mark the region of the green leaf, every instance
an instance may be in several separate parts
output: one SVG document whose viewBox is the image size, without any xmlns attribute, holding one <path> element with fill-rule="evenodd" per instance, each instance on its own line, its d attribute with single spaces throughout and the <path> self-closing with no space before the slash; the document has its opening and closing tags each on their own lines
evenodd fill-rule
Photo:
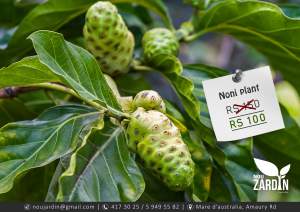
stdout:
<svg viewBox="0 0 300 212">
<path fill-rule="evenodd" d="M 179 97 L 188 115 L 194 120 L 195 120 L 199 119 L 200 109 L 200 105 L 196 98 L 193 94 L 194 86 L 191 80 L 190 80 L 181 74 L 182 72 L 182 65 L 179 59 L 172 55 L 158 54 L 160 55 L 155 55 L 154 62 L 154 67 L 162 73 L 173 87 L 175 91 Z"/>
<path fill-rule="evenodd" d="M 198 102 L 200 102 L 200 109 L 201 107 L 200 116 L 200 122 L 205 126 L 209 128 L 212 128 L 210 119 L 207 105 L 203 89 L 202 81 L 218 77 L 223 76 L 227 73 L 229 73 L 224 70 L 223 70 L 213 67 L 200 64 L 196 64 L 192 65 L 186 65 L 183 70 L 182 75 L 188 79 L 192 81 L 193 85 L 194 85 L 193 94 L 197 99 Z"/>
<path fill-rule="evenodd" d="M 88 101 L 94 101 L 99 102 L 115 110 L 121 110 L 116 98 L 107 83 L 96 60 L 88 51 L 69 42 L 65 41 L 62 35 L 58 33 L 49 31 L 37 31 L 29 36 L 32 41 L 35 49 L 39 57 L 40 61 L 53 71 L 62 81 L 70 86 L 84 99 Z"/>
<path fill-rule="evenodd" d="M 23 7 L 30 6 L 34 5 L 41 4 L 47 1 L 48 0 L 13 0 L 15 1 L 15 5 L 18 7 Z"/>
<path fill-rule="evenodd" d="M 24 86 L 36 83 L 51 82 L 58 82 L 59 80 L 51 71 L 50 69 L 39 61 L 38 57 L 34 56 L 32 57 L 27 57 L 18 62 L 14 63 L 7 67 L 0 69 L 0 88 L 11 86 Z"/>
<path fill-rule="evenodd" d="M 13 189 L 6 193 L 0 195 L 0 202 L 43 202 L 45 198 L 51 179 L 57 163 L 56 164 L 56 160 L 48 165 L 31 170 L 20 175 L 16 178 Z"/>
<path fill-rule="evenodd" d="M 279 5 L 280 7 L 286 15 L 292 18 L 300 18 L 300 6 L 297 4 L 281 4 Z"/>
<path fill-rule="evenodd" d="M 217 165 L 214 169 L 213 174 L 211 181 L 212 183 L 210 195 L 211 201 L 256 201 L 257 196 L 257 192 L 253 190 L 254 185 L 253 176 L 255 174 L 257 174 L 257 169 L 254 162 L 253 157 L 253 145 L 252 138 L 248 138 L 237 142 L 227 142 L 215 148 L 208 146 L 208 149 L 215 161 Z M 224 189 L 224 196 L 219 194 Z M 217 182 L 221 180 L 223 182 Z"/>
<path fill-rule="evenodd" d="M 289 83 L 285 81 L 281 81 L 283 82 L 276 83 L 275 87 L 278 100 L 286 109 L 292 118 L 297 122 L 298 126 L 300 126 L 300 99 L 299 95 L 293 86 Z"/>
<path fill-rule="evenodd" d="M 1 99 L 0 102 L 0 127 L 10 122 L 13 122 L 22 120 L 26 120 L 34 118 L 35 114 L 21 101 L 17 99 Z"/>
<path fill-rule="evenodd" d="M 89 107 L 76 105 L 68 105 L 64 106 L 60 106 L 49 109 L 43 113 L 36 119 L 32 121 L 25 121 L 10 123 L 0 129 L 0 193 L 5 193 L 11 189 L 15 178 L 22 173 L 30 169 L 46 165 L 59 158 L 69 153 L 75 149 L 81 138 L 87 134 L 91 126 L 92 125 L 97 123 L 100 117 L 100 113 Z"/>
<path fill-rule="evenodd" d="M 15 0 L 1 0 L 0 3 L 0 25 L 3 26 L 9 27 L 14 26 L 24 17 L 30 8 L 22 8 L 16 7 L 15 2 Z"/>
<path fill-rule="evenodd" d="M 165 24 L 168 28 L 173 29 L 173 26 L 172 21 L 169 14 L 168 8 L 167 8 L 162 0 L 151 0 L 153 1 L 145 0 L 113 0 L 113 2 L 130 2 L 134 3 L 139 4 L 151 10 L 156 13 L 161 17 Z"/>
<path fill-rule="evenodd" d="M 67 156 L 61 157 L 57 165 L 53 175 L 47 191 L 47 194 L 44 201 L 47 202 L 55 202 L 58 193 L 59 187 L 59 179 L 61 175 L 65 172 L 69 165 L 70 161 L 71 154 L 68 154 Z"/>
<path fill-rule="evenodd" d="M 300 126 L 296 122 L 290 115 L 285 108 L 280 108 L 284 119 L 285 129 L 280 130 L 265 134 L 254 137 L 254 144 L 267 160 L 275 164 L 279 169 L 287 165 L 287 164 L 291 164 L 291 168 L 286 178 L 289 179 L 290 186 L 300 188 L 300 180 L 299 182 L 300 174 L 300 156 L 299 152 L 300 144 Z"/>
<path fill-rule="evenodd" d="M 193 183 L 191 191 L 188 191 L 189 194 L 192 200 L 197 202 L 201 201 L 202 202 L 207 200 L 210 192 L 211 180 L 212 173 L 213 167 L 212 158 L 203 144 L 201 140 L 196 135 L 193 131 L 190 131 L 190 132 L 183 134 L 183 138 L 184 142 L 188 145 L 189 151 L 191 152 L 192 158 L 195 163 L 195 170 L 194 183 Z"/>
<path fill-rule="evenodd" d="M 66 201 L 79 202 L 86 201 L 91 202 L 108 201 L 112 202 L 119 201 L 135 201 L 140 197 L 144 190 L 145 184 L 141 173 L 135 162 L 131 157 L 127 145 L 126 136 L 122 128 L 114 126 L 110 122 L 106 122 L 103 130 L 96 130 L 87 138 L 84 144 L 72 155 L 70 165 L 60 178 L 59 183 L 59 192 L 57 198 L 58 201 Z"/>
<path fill-rule="evenodd" d="M 300 30 L 300 20 L 295 18 L 291 18 L 285 15 L 279 7 L 273 4 L 261 1 L 256 1 L 248 0 L 244 1 L 240 0 L 227 0 L 215 5 L 205 12 L 199 12 L 193 19 L 194 26 L 196 31 L 196 37 L 211 32 L 218 32 L 230 35 L 252 46 L 261 53 L 266 56 L 272 66 L 277 70 L 281 71 L 283 77 L 294 85 L 298 92 L 300 91 L 299 80 L 298 81 L 299 72 L 298 68 L 300 65 L 300 38 L 299 34 Z"/>
<path fill-rule="evenodd" d="M 138 201 L 141 202 L 157 202 L 161 201 L 172 202 L 180 202 L 184 201 L 184 192 L 176 192 L 172 191 L 161 181 L 154 176 L 153 175 L 150 171 L 139 164 L 145 181 L 146 187 L 144 192 Z"/>
<path fill-rule="evenodd" d="M 129 72 L 129 73 L 122 75 L 118 76 L 115 80 L 118 86 L 118 89 L 122 96 L 135 96 L 138 92 L 144 90 L 148 90 L 152 88 L 141 73 L 135 73 Z M 130 82 L 132 83 L 127 83 Z"/>
</svg>

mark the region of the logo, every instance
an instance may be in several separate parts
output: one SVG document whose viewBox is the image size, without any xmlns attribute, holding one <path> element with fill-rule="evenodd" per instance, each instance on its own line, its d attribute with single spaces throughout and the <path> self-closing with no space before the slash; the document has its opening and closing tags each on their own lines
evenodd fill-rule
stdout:
<svg viewBox="0 0 300 212">
<path fill-rule="evenodd" d="M 274 191 L 276 191 L 287 192 L 289 188 L 289 183 L 288 179 L 285 178 L 290 169 L 290 164 L 289 164 L 285 166 L 279 171 L 279 170 L 276 165 L 272 163 L 267 161 L 254 158 L 255 163 L 257 167 L 264 175 L 255 175 L 254 174 L 253 179 L 255 183 L 253 190 Z M 264 177 L 268 175 L 268 178 Z"/>
</svg>

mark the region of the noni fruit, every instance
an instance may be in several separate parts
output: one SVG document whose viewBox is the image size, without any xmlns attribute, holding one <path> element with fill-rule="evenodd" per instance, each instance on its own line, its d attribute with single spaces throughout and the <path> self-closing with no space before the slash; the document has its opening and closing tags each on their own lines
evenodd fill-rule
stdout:
<svg viewBox="0 0 300 212">
<path fill-rule="evenodd" d="M 147 110 L 157 110 L 163 113 L 167 112 L 166 111 L 166 108 L 165 103 L 164 103 L 162 98 L 156 91 L 152 90 L 145 90 L 138 93 L 133 100 L 132 106 L 134 110 L 138 108 L 139 107 L 141 107 Z"/>
<path fill-rule="evenodd" d="M 147 111 L 140 107 L 132 114 L 132 117 L 128 125 L 127 130 L 129 141 L 128 145 L 131 150 L 137 153 L 142 160 L 145 167 L 151 170 L 153 174 L 164 182 L 171 190 L 178 191 L 184 190 L 192 183 L 194 175 L 194 164 L 187 146 L 183 141 L 179 130 L 166 115 L 158 111 L 152 110 Z"/>
<path fill-rule="evenodd" d="M 142 44 L 144 52 L 144 57 L 146 61 L 151 63 L 156 55 L 164 54 L 177 56 L 179 49 L 179 44 L 175 35 L 173 32 L 167 29 L 163 28 L 155 28 L 151 30 L 150 30 L 144 34 L 142 41 Z"/>
<path fill-rule="evenodd" d="M 86 44 L 87 49 L 94 55 L 100 65 L 102 71 L 110 75 L 116 75 L 120 73 L 127 73 L 129 68 L 130 63 L 132 59 L 134 46 L 134 38 L 132 34 L 128 29 L 125 24 L 122 18 L 118 13 L 117 9 L 114 5 L 107 1 L 99 1 L 90 7 L 87 12 L 86 17 L 86 21 L 84 26 L 83 33 Z"/>
</svg>

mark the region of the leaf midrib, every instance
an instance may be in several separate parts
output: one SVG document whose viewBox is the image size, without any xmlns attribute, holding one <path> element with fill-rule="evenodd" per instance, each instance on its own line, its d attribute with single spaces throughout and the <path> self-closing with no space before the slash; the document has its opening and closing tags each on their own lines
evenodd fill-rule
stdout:
<svg viewBox="0 0 300 212">
<path fill-rule="evenodd" d="M 0 179 L 0 182 L 5 180 L 6 178 L 10 176 L 14 173 L 16 173 L 16 170 L 23 166 L 25 163 L 35 156 L 37 152 L 41 150 L 58 131 L 70 121 L 74 121 L 74 120 L 85 116 L 89 116 L 95 114 L 99 114 L 99 112 L 89 112 L 91 113 L 82 114 L 73 117 L 61 123 L 57 129 L 52 133 L 51 134 L 48 138 L 48 139 L 45 140 L 44 144 L 39 147 L 30 157 L 26 158 L 27 159 L 23 162 L 12 171 L 6 176 L 4 178 Z"/>
<path fill-rule="evenodd" d="M 207 28 L 204 30 L 198 32 L 197 35 L 200 36 L 207 33 L 216 31 L 229 28 L 234 29 L 245 32 L 251 33 L 256 35 L 262 39 L 268 41 L 273 44 L 287 53 L 293 58 L 299 62 L 300 62 L 300 58 L 284 46 L 279 42 L 269 37 L 268 37 L 257 31 L 252 30 L 248 28 L 236 25 L 233 25 L 221 24 L 213 27 Z M 229 32 L 228 34 L 230 34 Z"/>
<path fill-rule="evenodd" d="M 116 128 L 114 131 L 103 145 L 99 148 L 97 150 L 94 154 L 92 158 L 89 161 L 88 159 L 88 163 L 82 171 L 80 175 L 78 175 L 74 184 L 72 191 L 69 196 L 68 201 L 71 201 L 76 191 L 82 175 L 84 175 L 90 166 L 92 166 L 93 161 L 99 156 L 109 144 L 113 141 L 115 137 L 117 137 L 121 130 L 120 128 Z M 87 140 L 87 141 L 93 144 L 93 142 L 88 139 Z M 80 149 L 79 148 L 78 153 L 80 153 Z M 112 180 L 114 180 L 112 177 L 111 175 Z M 117 190 L 119 189 L 116 186 Z"/>
</svg>

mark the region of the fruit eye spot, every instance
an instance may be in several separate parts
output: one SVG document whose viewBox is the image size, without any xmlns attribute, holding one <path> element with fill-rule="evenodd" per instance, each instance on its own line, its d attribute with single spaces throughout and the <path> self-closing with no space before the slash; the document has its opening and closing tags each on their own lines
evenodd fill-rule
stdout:
<svg viewBox="0 0 300 212">
<path fill-rule="evenodd" d="M 161 158 L 163 156 L 161 152 L 159 152 L 158 151 L 157 156 Z"/>
<path fill-rule="evenodd" d="M 185 153 L 184 152 L 180 152 L 179 156 L 182 157 L 186 156 L 185 155 Z"/>
<path fill-rule="evenodd" d="M 169 167 L 168 170 L 170 172 L 174 171 L 174 168 L 173 167 Z"/>
<path fill-rule="evenodd" d="M 138 129 L 134 129 L 134 134 L 136 137 L 139 133 L 139 130 Z"/>
<path fill-rule="evenodd" d="M 153 151 L 153 149 L 152 148 L 148 148 L 146 151 L 146 154 L 150 155 Z"/>
<path fill-rule="evenodd" d="M 148 92 L 146 92 L 141 95 L 142 98 L 146 98 L 146 97 L 148 94 Z"/>
<path fill-rule="evenodd" d="M 97 45 L 96 44 L 95 49 L 99 51 L 100 49 L 101 51 L 101 47 Z"/>
<path fill-rule="evenodd" d="M 152 167 L 156 166 L 155 165 L 155 162 L 154 161 L 150 161 L 149 165 Z"/>
<path fill-rule="evenodd" d="M 167 135 L 170 136 L 171 134 L 171 132 L 167 131 L 162 132 L 165 134 L 163 135 Z"/>
<path fill-rule="evenodd" d="M 151 137 L 151 141 L 155 142 L 156 141 L 158 140 L 154 137 Z"/>
<path fill-rule="evenodd" d="M 174 146 L 172 146 L 169 150 L 170 153 L 174 152 L 174 150 L 175 152 L 177 148 Z"/>
<path fill-rule="evenodd" d="M 174 158 L 171 156 L 169 156 L 165 158 L 165 161 L 168 162 L 172 160 Z"/>
<path fill-rule="evenodd" d="M 153 128 L 155 130 L 156 130 L 160 127 L 158 125 L 154 125 Z"/>
<path fill-rule="evenodd" d="M 160 147 L 162 147 L 166 145 L 166 141 L 165 143 L 164 141 L 160 143 Z"/>
</svg>

